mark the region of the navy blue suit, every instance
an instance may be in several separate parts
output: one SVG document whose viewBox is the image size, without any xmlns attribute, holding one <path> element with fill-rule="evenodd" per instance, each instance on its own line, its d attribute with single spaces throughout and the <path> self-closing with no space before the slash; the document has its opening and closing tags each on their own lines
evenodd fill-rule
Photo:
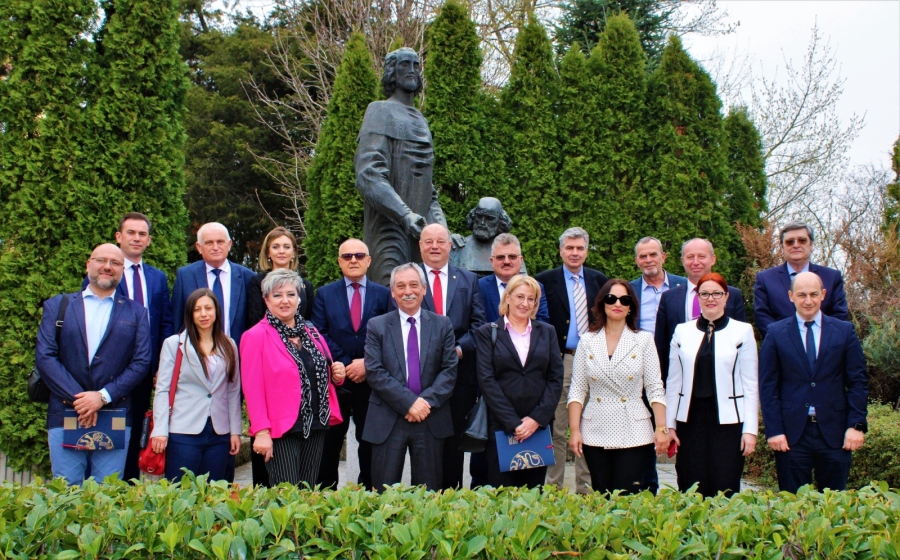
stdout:
<svg viewBox="0 0 900 560">
<path fill-rule="evenodd" d="M 174 326 L 173 334 L 181 331 L 184 327 L 184 307 L 187 299 L 192 292 L 199 288 L 209 288 L 205 262 L 201 260 L 185 266 L 178 269 L 172 297 L 172 314 Z M 238 346 L 241 336 L 246 329 L 247 301 L 247 286 L 255 275 L 252 271 L 229 260 L 231 271 L 231 284 L 229 316 L 230 320 L 230 336 Z"/>
<path fill-rule="evenodd" d="M 755 324 L 762 337 L 766 336 L 769 325 L 774 322 L 789 317 L 794 317 L 796 312 L 795 307 L 788 297 L 791 281 L 786 265 L 782 264 L 762 271 L 757 274 L 754 284 L 754 308 Z M 821 278 L 826 294 L 820 310 L 823 314 L 845 321 L 849 320 L 848 308 L 841 273 L 835 269 L 810 263 L 808 270 Z"/>
<path fill-rule="evenodd" d="M 495 322 L 499 320 L 499 312 L 500 298 L 499 289 L 496 282 L 497 278 L 495 274 L 491 274 L 478 280 L 479 288 L 483 297 L 487 323 Z M 541 290 L 541 296 L 537 312 L 536 320 L 549 324 L 549 313 L 547 305 L 546 291 L 543 285 L 539 283 Z"/>
<path fill-rule="evenodd" d="M 657 313 L 654 337 L 662 372 L 662 381 L 666 381 L 668 373 L 670 343 L 677 325 L 689 321 L 685 314 L 685 310 L 687 294 L 687 283 L 668 290 L 662 294 Z M 728 286 L 729 295 L 725 311 L 725 315 L 732 319 L 747 322 L 745 307 L 741 291 L 736 287 Z"/>
<path fill-rule="evenodd" d="M 776 452 L 776 461 L 781 489 L 793 492 L 801 485 L 811 482 L 813 464 L 819 486 L 840 490 L 845 486 L 851 453 L 842 449 L 847 428 L 866 422 L 868 387 L 865 359 L 860 342 L 851 323 L 822 314 L 820 342 L 814 368 L 810 366 L 795 314 L 770 325 L 760 353 L 760 402 L 767 438 L 785 435 L 791 450 L 784 453 Z M 809 458 L 808 476 L 799 476 L 790 464 L 805 453 L 804 446 L 810 439 L 820 442 L 813 451 L 813 455 L 821 455 L 821 460 Z M 815 407 L 817 423 L 812 424 L 809 420 L 809 406 Z M 834 473 L 837 464 L 847 467 L 842 473 Z"/>
<path fill-rule="evenodd" d="M 454 435 L 446 439 L 443 454 L 444 463 L 442 488 L 456 488 L 462 485 L 464 453 L 459 451 L 459 437 L 465 428 L 465 417 L 475 404 L 477 392 L 476 361 L 475 330 L 485 323 L 484 301 L 479 287 L 477 275 L 451 264 L 448 268 L 448 285 L 442 287 L 446 295 L 446 304 L 443 315 L 450 319 L 453 327 L 456 343 L 462 352 L 457 369 L 456 383 L 449 404 L 453 422 Z M 429 282 L 426 282 L 427 292 L 422 304 L 422 309 L 435 312 L 434 301 Z M 431 274 L 428 267 L 421 265 L 427 278 Z"/>
<path fill-rule="evenodd" d="M 342 278 L 319 288 L 314 299 L 312 321 L 326 340 L 334 360 L 348 365 L 355 359 L 363 359 L 368 321 L 389 311 L 394 306 L 389 289 L 367 279 L 360 327 L 358 331 L 353 330 L 345 280 Z M 323 487 L 337 487 L 339 455 L 348 429 L 351 413 L 355 424 L 360 472 L 358 483 L 367 488 L 372 488 L 371 469 L 371 444 L 362 439 L 371 391 L 368 381 L 356 383 L 348 379 L 337 391 L 343 422 L 339 425 L 331 427 L 326 438 L 318 482 Z"/>
</svg>

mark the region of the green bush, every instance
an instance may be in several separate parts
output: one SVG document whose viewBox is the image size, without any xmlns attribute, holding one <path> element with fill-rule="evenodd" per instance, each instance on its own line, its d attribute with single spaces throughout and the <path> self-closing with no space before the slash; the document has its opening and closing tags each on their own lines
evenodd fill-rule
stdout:
<svg viewBox="0 0 900 560">
<path fill-rule="evenodd" d="M 705 500 L 698 494 L 664 490 L 656 498 L 647 492 L 636 496 L 579 495 L 555 490 L 486 489 L 429 493 L 421 488 L 392 488 L 380 495 L 349 487 L 336 492 L 302 490 L 285 485 L 276 489 L 240 489 L 187 476 L 181 482 L 131 486 L 112 478 L 103 487 L 90 480 L 84 487 L 69 488 L 60 480 L 17 487 L 7 484 L 0 487 L 0 558 L 309 558 L 548 558 L 562 553 L 589 559 L 649 557 L 660 558 L 754 556 L 764 558 L 897 558 L 900 550 L 900 495 L 883 484 L 856 492 L 818 492 L 804 488 L 798 495 L 744 492 L 731 499 L 721 497 Z"/>
<path fill-rule="evenodd" d="M 868 407 L 868 430 L 863 447 L 854 453 L 848 483 L 848 489 L 859 489 L 877 480 L 884 481 L 891 487 L 896 488 L 900 487 L 900 458 L 898 458 L 898 442 L 900 442 L 900 412 L 882 404 L 870 403 Z M 745 465 L 745 476 L 754 480 L 756 484 L 777 489 L 777 480 L 775 468 L 774 452 L 768 448 L 761 421 L 756 452 L 749 457 Z"/>
</svg>

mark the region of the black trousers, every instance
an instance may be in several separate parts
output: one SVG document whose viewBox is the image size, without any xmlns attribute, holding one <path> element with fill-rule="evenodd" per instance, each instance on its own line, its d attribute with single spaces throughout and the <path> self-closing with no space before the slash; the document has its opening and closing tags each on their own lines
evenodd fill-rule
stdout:
<svg viewBox="0 0 900 560">
<path fill-rule="evenodd" d="M 333 426 L 327 432 L 319 476 L 319 483 L 322 488 L 338 489 L 338 473 L 341 449 L 343 448 L 351 417 L 352 416 L 355 427 L 355 436 L 358 443 L 358 460 L 360 472 L 357 482 L 365 488 L 369 489 L 373 488 L 371 474 L 372 447 L 370 443 L 362 440 L 371 389 L 368 382 L 357 383 L 347 380 L 338 390 L 338 399 L 343 420 L 341 424 Z"/>
<path fill-rule="evenodd" d="M 494 431 L 492 428 L 489 432 L 489 437 L 485 450 L 482 454 L 487 464 L 487 483 L 494 487 L 504 486 L 534 488 L 543 486 L 546 476 L 547 466 L 529 469 L 505 472 L 500 472 L 499 459 Z"/>
<path fill-rule="evenodd" d="M 678 437 L 681 443 L 677 453 L 676 468 L 679 491 L 686 492 L 693 484 L 698 483 L 698 492 L 705 497 L 712 497 L 723 491 L 727 497 L 740 490 L 740 481 L 745 461 L 741 450 L 742 424 L 719 424 L 717 408 L 715 398 L 691 399 L 687 422 L 677 422 L 676 428 Z"/>
<path fill-rule="evenodd" d="M 475 404 L 478 386 L 462 383 L 457 384 L 449 401 L 454 430 L 454 435 L 444 439 L 443 460 L 443 469 L 441 489 L 461 488 L 463 483 L 464 461 L 464 452 L 459 450 L 461 436 L 465 428 L 465 418 Z"/>
<path fill-rule="evenodd" d="M 380 492 L 384 490 L 384 486 L 401 482 L 407 449 L 409 451 L 411 463 L 411 485 L 423 485 L 430 490 L 439 490 L 442 477 L 442 457 L 444 446 L 444 440 L 434 438 L 426 422 L 409 422 L 401 416 L 396 421 L 391 432 L 383 443 L 372 445 L 372 478 L 375 489 Z"/>
<path fill-rule="evenodd" d="M 641 446 L 626 448 L 606 448 L 583 445 L 583 452 L 591 477 L 591 485 L 593 490 L 597 492 L 609 493 L 619 489 L 625 494 L 633 494 L 644 490 L 643 476 L 648 464 L 655 461 L 654 444 L 649 444 Z"/>
<path fill-rule="evenodd" d="M 137 436 L 130 438 L 123 475 L 124 480 L 140 479 L 140 471 L 138 467 L 138 455 L 141 449 L 140 442 L 144 418 L 151 405 L 151 394 L 154 387 L 154 374 L 148 374 L 130 394 L 131 402 L 131 417 L 132 435 Z"/>
<path fill-rule="evenodd" d="M 812 484 L 814 472 L 817 489 L 823 492 L 826 488 L 834 490 L 845 490 L 852 460 L 852 452 L 839 448 L 831 448 L 821 434 L 818 424 L 809 420 L 799 440 L 790 447 L 790 452 L 775 452 L 776 469 L 780 490 L 795 493 L 803 485 Z"/>
</svg>

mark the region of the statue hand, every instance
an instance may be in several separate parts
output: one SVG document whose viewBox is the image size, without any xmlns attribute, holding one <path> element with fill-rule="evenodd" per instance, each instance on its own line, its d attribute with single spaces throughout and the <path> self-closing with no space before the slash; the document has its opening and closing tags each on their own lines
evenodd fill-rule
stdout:
<svg viewBox="0 0 900 560">
<path fill-rule="evenodd" d="M 403 225 L 408 235 L 415 239 L 419 239 L 422 231 L 427 225 L 426 219 L 422 216 L 412 212 L 405 216 Z"/>
<path fill-rule="evenodd" d="M 453 232 L 450 236 L 452 245 L 452 249 L 459 249 L 465 247 L 466 243 L 465 238 L 461 235 Z"/>
</svg>

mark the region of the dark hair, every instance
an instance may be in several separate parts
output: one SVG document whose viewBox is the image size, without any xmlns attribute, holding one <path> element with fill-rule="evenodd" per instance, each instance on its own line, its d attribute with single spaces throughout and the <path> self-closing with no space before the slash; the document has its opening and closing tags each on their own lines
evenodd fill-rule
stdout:
<svg viewBox="0 0 900 560">
<path fill-rule="evenodd" d="M 220 304 L 212 291 L 207 288 L 200 288 L 193 291 L 187 299 L 184 314 L 185 331 L 189 340 L 200 358 L 201 366 L 207 379 L 209 378 L 206 362 L 206 357 L 200 345 L 200 338 L 198 329 L 194 323 L 193 316 L 194 309 L 199 299 L 205 296 L 212 300 L 216 314 L 212 329 L 213 343 L 212 355 L 219 354 L 225 359 L 226 365 L 227 379 L 229 383 L 233 382 L 236 374 L 236 352 L 233 344 L 225 333 L 222 321 L 223 315 Z"/>
<path fill-rule="evenodd" d="M 629 307 L 629 312 L 626 318 L 626 326 L 634 332 L 639 332 L 639 307 L 636 295 L 633 288 L 629 282 L 620 278 L 614 278 L 607 281 L 601 288 L 591 310 L 595 318 L 589 329 L 590 332 L 596 332 L 605 327 L 607 318 L 603 301 L 604 297 L 610 293 L 613 286 L 620 285 L 626 288 L 627 295 L 632 298 L 632 303 Z"/>
<path fill-rule="evenodd" d="M 141 220 L 146 222 L 148 229 L 148 233 L 152 234 L 152 225 L 150 219 L 145 214 L 138 212 L 128 212 L 120 219 L 117 231 L 121 232 L 125 221 L 130 219 L 137 220 Z"/>
<path fill-rule="evenodd" d="M 814 241 L 814 237 L 812 229 L 807 223 L 800 221 L 790 221 L 782 227 L 779 233 L 780 238 L 779 242 L 783 245 L 786 232 L 802 229 L 805 229 L 809 236 L 811 245 Z"/>
<path fill-rule="evenodd" d="M 728 291 L 728 286 L 727 282 L 721 274 L 715 272 L 711 272 L 704 275 L 699 279 L 697 283 L 697 288 L 699 292 L 699 286 L 708 281 L 716 282 L 723 290 L 727 295 Z"/>
<path fill-rule="evenodd" d="M 289 265 L 291 270 L 296 270 L 298 263 L 298 257 L 297 253 L 298 249 L 296 238 L 292 232 L 286 228 L 279 226 L 270 231 L 265 237 L 260 252 L 258 267 L 261 272 L 269 272 L 272 268 L 268 254 L 269 249 L 274 240 L 282 236 L 288 237 L 292 242 L 294 249 L 294 255 Z"/>
<path fill-rule="evenodd" d="M 396 88 L 396 83 L 395 79 L 396 67 L 400 54 L 415 54 L 418 60 L 418 53 L 412 49 L 405 46 L 390 53 L 385 57 L 382 80 L 382 85 L 385 98 L 390 98 L 393 94 Z M 416 72 L 417 83 L 417 87 L 414 93 L 417 94 L 422 91 L 424 82 L 422 72 L 420 71 Z"/>
</svg>

